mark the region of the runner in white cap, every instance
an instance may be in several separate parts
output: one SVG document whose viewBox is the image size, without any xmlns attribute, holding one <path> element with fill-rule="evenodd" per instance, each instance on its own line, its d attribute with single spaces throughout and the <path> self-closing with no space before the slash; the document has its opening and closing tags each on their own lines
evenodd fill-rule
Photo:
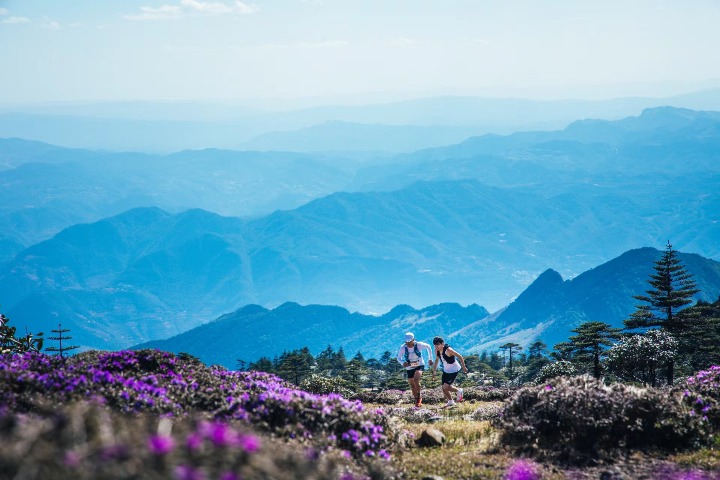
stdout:
<svg viewBox="0 0 720 480">
<path fill-rule="evenodd" d="M 414 333 L 409 332 L 404 335 L 404 343 L 399 349 L 397 359 L 406 369 L 408 381 L 412 391 L 415 401 L 415 406 L 419 408 L 422 404 L 420 379 L 422 378 L 422 373 L 425 367 L 425 362 L 422 353 L 423 350 L 427 351 L 428 356 L 429 366 L 433 365 L 432 347 L 427 343 L 415 341 Z"/>
</svg>

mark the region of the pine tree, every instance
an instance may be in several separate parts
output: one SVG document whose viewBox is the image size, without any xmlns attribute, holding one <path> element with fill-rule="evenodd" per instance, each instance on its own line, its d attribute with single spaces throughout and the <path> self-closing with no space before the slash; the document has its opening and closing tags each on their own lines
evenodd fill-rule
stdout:
<svg viewBox="0 0 720 480">
<path fill-rule="evenodd" d="M 519 344 L 510 342 L 509 342 L 499 347 L 499 348 L 508 352 L 509 358 L 509 372 L 508 377 L 511 378 L 513 377 L 512 373 L 513 361 L 513 353 L 521 350 L 523 348 Z"/>
<path fill-rule="evenodd" d="M 602 366 L 601 361 L 606 349 L 603 347 L 608 347 L 614 344 L 613 340 L 618 340 L 620 337 L 619 333 L 621 329 L 612 328 L 609 324 L 596 321 L 582 323 L 578 328 L 571 331 L 578 334 L 570 337 L 569 346 L 572 352 L 572 362 L 592 366 L 592 371 L 594 378 L 600 379 L 602 372 Z"/>
<path fill-rule="evenodd" d="M 63 346 L 63 340 L 71 340 L 73 337 L 63 335 L 71 330 L 67 329 L 63 329 L 61 324 L 59 324 L 57 329 L 52 329 L 51 332 L 58 335 L 55 337 L 48 337 L 48 340 L 53 340 L 58 342 L 58 347 L 48 347 L 44 350 L 47 352 L 57 352 L 61 358 L 64 358 L 64 353 L 79 348 L 79 346 Z"/>
<path fill-rule="evenodd" d="M 638 295 L 633 298 L 645 303 L 635 307 L 636 311 L 624 322 L 627 330 L 647 329 L 654 327 L 661 327 L 677 338 L 681 338 L 691 328 L 691 320 L 683 308 L 693 303 L 693 297 L 699 290 L 690 273 L 685 268 L 677 257 L 677 252 L 668 241 L 665 251 L 660 260 L 656 261 L 654 267 L 655 273 L 650 275 L 648 282 L 652 288 L 645 291 L 646 295 Z M 672 386 L 674 378 L 674 361 L 670 361 L 667 367 L 667 383 Z"/>
</svg>

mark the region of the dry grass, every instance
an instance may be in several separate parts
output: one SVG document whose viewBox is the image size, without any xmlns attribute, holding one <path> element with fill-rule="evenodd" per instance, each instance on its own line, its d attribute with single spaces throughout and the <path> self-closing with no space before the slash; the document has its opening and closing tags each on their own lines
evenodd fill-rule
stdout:
<svg viewBox="0 0 720 480">
<path fill-rule="evenodd" d="M 412 447 L 393 454 L 392 466 L 402 473 L 404 479 L 413 480 L 431 476 L 441 477 L 445 480 L 491 480 L 505 479 L 508 467 L 518 460 L 497 442 L 497 433 L 488 421 L 470 420 L 470 414 L 479 407 L 494 405 L 490 402 L 464 402 L 453 408 L 429 407 L 442 418 L 434 423 L 405 423 L 402 427 L 418 436 L 429 427 L 439 429 L 447 438 L 444 446 L 433 448 Z M 715 448 L 666 458 L 660 458 L 637 453 L 624 458 L 618 458 L 615 465 L 600 465 L 581 469 L 564 467 L 547 463 L 538 463 L 542 480 L 557 480 L 568 479 L 579 480 L 603 478 L 648 479 L 654 478 L 654 472 L 663 465 L 686 470 L 699 469 L 706 471 L 720 471 L 720 442 Z"/>
</svg>

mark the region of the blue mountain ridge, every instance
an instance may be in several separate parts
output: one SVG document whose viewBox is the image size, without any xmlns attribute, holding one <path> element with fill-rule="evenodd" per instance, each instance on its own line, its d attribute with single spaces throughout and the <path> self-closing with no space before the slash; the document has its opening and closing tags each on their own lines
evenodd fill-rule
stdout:
<svg viewBox="0 0 720 480">
<path fill-rule="evenodd" d="M 284 304 L 272 310 L 250 305 L 172 338 L 140 344 L 133 348 L 156 348 L 177 353 L 186 352 L 197 356 L 206 363 L 219 364 L 236 369 L 237 360 L 254 361 L 264 356 L 271 358 L 287 351 L 308 347 L 314 355 L 330 345 L 335 349 L 342 347 L 347 356 L 359 351 L 367 358 L 379 358 L 386 350 L 395 355 L 405 331 L 413 331 L 418 339 L 430 342 L 434 336 L 441 336 L 460 351 L 468 354 L 494 350 L 511 340 L 525 347 L 539 338 L 550 347 L 569 338 L 572 329 L 587 321 L 602 321 L 620 329 L 638 303 L 632 296 L 643 294 L 654 264 L 662 254 L 656 249 L 646 247 L 629 251 L 612 260 L 569 280 L 564 280 L 555 270 L 547 269 L 507 307 L 491 315 L 483 308 L 473 304 L 466 307 L 451 302 L 417 309 L 402 304 L 380 316 L 361 315 L 336 306 Z M 679 253 L 678 257 L 694 278 L 701 290 L 695 298 L 714 302 L 720 295 L 720 263 L 694 254 Z"/>
</svg>

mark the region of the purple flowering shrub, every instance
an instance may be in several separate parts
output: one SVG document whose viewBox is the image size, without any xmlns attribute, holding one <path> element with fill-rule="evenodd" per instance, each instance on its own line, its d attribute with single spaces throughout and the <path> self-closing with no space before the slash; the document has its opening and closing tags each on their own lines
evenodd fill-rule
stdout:
<svg viewBox="0 0 720 480">
<path fill-rule="evenodd" d="M 633 449 L 652 450 L 669 452 L 691 448 L 708 441 L 706 423 L 696 416 L 690 415 L 690 409 L 679 396 L 668 391 L 638 388 L 619 383 L 606 385 L 588 375 L 572 377 L 559 377 L 545 384 L 520 389 L 506 404 L 501 416 L 493 423 L 501 429 L 501 441 L 519 451 L 570 463 L 581 463 L 592 459 L 609 460 L 619 452 Z"/>
<path fill-rule="evenodd" d="M 235 480 L 254 478 L 335 480 L 345 478 L 358 480 L 393 478 L 386 466 L 379 462 L 367 463 L 363 468 L 344 456 L 339 449 L 321 452 L 295 442 L 290 443 L 253 430 L 249 425 L 239 421 L 226 422 L 206 419 L 196 414 L 179 418 L 161 417 L 144 413 L 128 415 L 91 402 L 77 402 L 62 408 L 38 408 L 34 413 L 16 413 L 5 409 L 0 415 L 0 478 L 32 478 L 65 480 L 110 479 Z"/>
<path fill-rule="evenodd" d="M 366 391 L 358 392 L 350 396 L 350 398 L 359 400 L 365 403 L 371 403 L 385 405 L 396 405 L 402 403 L 413 403 L 414 401 L 410 390 L 385 390 L 377 392 L 370 392 Z M 464 387 L 464 401 L 479 401 L 483 402 L 494 401 L 502 401 L 512 396 L 516 389 L 506 388 L 499 388 L 482 386 Z M 440 387 L 422 389 L 423 404 L 432 405 L 443 404 L 447 401 L 443 395 Z"/>
<path fill-rule="evenodd" d="M 540 480 L 540 466 L 531 461 L 523 459 L 519 459 L 509 466 L 505 478 L 507 480 Z"/>
<path fill-rule="evenodd" d="M 707 370 L 701 371 L 687 379 L 685 387 L 682 392 L 682 396 L 685 403 L 692 409 L 692 413 L 709 423 L 710 428 L 715 432 L 720 432 L 720 366 L 712 366 Z"/>
<path fill-rule="evenodd" d="M 369 411 L 358 401 L 350 401 L 336 394 L 317 395 L 295 389 L 276 376 L 258 372 L 234 372 L 208 367 L 191 359 L 179 359 L 172 354 L 153 350 L 111 352 L 85 352 L 64 360 L 38 353 L 0 356 L 0 404 L 15 412 L 32 412 L 49 403 L 55 405 L 82 400 L 92 400 L 116 411 L 128 413 L 142 412 L 180 417 L 192 414 L 202 414 L 209 418 L 226 421 L 240 420 L 262 431 L 314 445 L 340 448 L 359 458 L 370 457 L 386 457 L 395 439 L 391 419 L 379 411 Z"/>
</svg>

